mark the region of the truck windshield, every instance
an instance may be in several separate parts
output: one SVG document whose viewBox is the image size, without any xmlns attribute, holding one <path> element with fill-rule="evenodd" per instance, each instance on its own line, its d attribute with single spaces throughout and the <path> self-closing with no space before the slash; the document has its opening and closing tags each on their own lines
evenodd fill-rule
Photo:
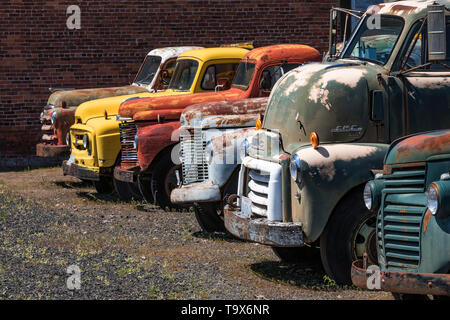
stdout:
<svg viewBox="0 0 450 320">
<path fill-rule="evenodd" d="M 196 75 L 198 67 L 198 62 L 194 60 L 183 59 L 178 61 L 173 75 L 168 88 L 181 91 L 188 91 L 191 87 Z"/>
<path fill-rule="evenodd" d="M 386 64 L 389 59 L 393 49 L 402 31 L 404 24 L 403 19 L 398 17 L 380 15 L 369 21 L 369 16 L 361 23 L 360 27 L 352 41 L 347 48 L 342 57 L 345 58 L 354 58 L 372 61 L 383 65 Z"/>
<path fill-rule="evenodd" d="M 241 62 L 236 73 L 236 75 L 233 82 L 233 86 L 235 86 L 247 88 L 253 76 L 255 69 L 255 63 Z"/>
<path fill-rule="evenodd" d="M 136 77 L 135 82 L 136 83 L 142 84 L 146 84 L 147 85 L 151 83 L 156 73 L 157 72 L 161 62 L 161 57 L 159 56 L 147 56 L 142 65 Z"/>
</svg>

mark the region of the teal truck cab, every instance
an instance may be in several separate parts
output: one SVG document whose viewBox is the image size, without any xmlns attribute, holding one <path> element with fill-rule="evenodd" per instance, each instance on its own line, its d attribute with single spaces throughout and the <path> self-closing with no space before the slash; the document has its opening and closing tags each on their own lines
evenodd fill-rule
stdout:
<svg viewBox="0 0 450 320">
<path fill-rule="evenodd" d="M 448 38 L 450 34 L 450 0 L 436 1 L 405 1 L 380 4 L 365 11 L 340 54 L 336 55 L 337 13 L 345 9 L 331 9 L 330 56 L 328 62 L 307 65 L 294 69 L 279 80 L 270 96 L 262 128 L 246 145 L 247 155 L 242 162 L 237 196 L 231 197 L 224 211 L 225 228 L 239 238 L 272 246 L 279 258 L 304 257 L 311 247 L 319 249 L 325 272 L 338 283 L 351 284 L 351 264 L 366 253 L 376 261 L 375 215 L 365 207 L 362 197 L 364 186 L 373 176 L 371 169 L 381 169 L 390 143 L 401 136 L 429 130 L 448 128 L 450 124 L 449 112 L 450 98 Z M 349 10 L 346 15 L 356 15 Z"/>
<path fill-rule="evenodd" d="M 375 240 L 378 252 L 379 267 L 371 270 L 364 259 L 353 262 L 352 270 L 352 280 L 355 285 L 362 288 L 377 289 L 393 292 L 395 297 L 403 299 L 422 298 L 426 295 L 441 296 L 450 296 L 450 130 L 434 131 L 410 136 L 396 140 L 390 147 L 385 159 L 383 170 L 377 173 L 375 179 L 368 182 L 364 190 L 364 201 L 368 209 L 377 213 L 376 234 Z"/>
</svg>

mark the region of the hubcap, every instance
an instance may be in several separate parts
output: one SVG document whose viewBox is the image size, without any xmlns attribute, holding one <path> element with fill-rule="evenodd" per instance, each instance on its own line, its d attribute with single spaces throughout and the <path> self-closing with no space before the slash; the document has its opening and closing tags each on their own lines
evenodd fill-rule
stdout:
<svg viewBox="0 0 450 320">
<path fill-rule="evenodd" d="M 363 258 L 364 253 L 367 253 L 368 259 L 370 264 L 377 264 L 376 234 L 376 217 L 372 216 L 364 220 L 358 227 L 352 240 L 352 252 L 354 260 Z"/>
</svg>

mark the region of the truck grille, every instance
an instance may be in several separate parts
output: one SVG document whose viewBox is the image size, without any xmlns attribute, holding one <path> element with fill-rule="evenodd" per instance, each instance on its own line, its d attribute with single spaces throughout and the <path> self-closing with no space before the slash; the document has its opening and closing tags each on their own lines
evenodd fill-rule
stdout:
<svg viewBox="0 0 450 320">
<path fill-rule="evenodd" d="M 119 124 L 121 147 L 121 167 L 126 168 L 134 167 L 139 165 L 138 161 L 137 150 L 134 146 L 135 136 L 137 133 L 137 127 L 133 121 L 123 121 Z"/>
<path fill-rule="evenodd" d="M 425 178 L 426 168 L 424 164 L 416 167 L 407 167 L 393 168 L 392 174 L 384 176 L 385 184 L 383 191 L 382 214 L 380 214 L 377 224 L 377 240 L 380 251 L 383 255 L 387 268 L 392 267 L 402 269 L 414 269 L 418 267 L 420 260 L 420 234 L 423 218 L 426 211 L 426 196 L 424 192 L 425 184 Z"/>
<path fill-rule="evenodd" d="M 202 182 L 208 180 L 208 165 L 204 155 L 204 151 L 206 146 L 206 141 L 203 137 L 201 130 L 196 130 L 193 132 L 188 132 L 186 129 L 180 136 L 181 148 L 180 152 L 181 152 L 182 165 L 183 183 L 186 185 L 197 182 Z"/>
<path fill-rule="evenodd" d="M 252 213 L 256 215 L 267 217 L 268 205 L 269 189 L 270 173 L 266 172 L 262 172 L 257 170 L 249 169 L 248 174 L 247 194 L 246 196 L 252 200 Z"/>
</svg>

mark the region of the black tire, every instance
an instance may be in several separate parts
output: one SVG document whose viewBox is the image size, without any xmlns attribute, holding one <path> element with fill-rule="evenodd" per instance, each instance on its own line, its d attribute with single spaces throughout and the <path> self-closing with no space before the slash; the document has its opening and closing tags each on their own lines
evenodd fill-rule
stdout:
<svg viewBox="0 0 450 320">
<path fill-rule="evenodd" d="M 94 181 L 93 183 L 96 190 L 99 194 L 110 194 L 114 192 L 113 179 L 109 177 L 100 177 L 100 180 L 98 181 Z"/>
<path fill-rule="evenodd" d="M 113 182 L 114 188 L 117 194 L 122 201 L 124 201 L 128 202 L 134 199 L 135 200 L 139 201 L 143 198 L 142 197 L 139 192 L 140 191 L 136 192 L 134 187 L 132 183 L 124 182 L 113 178 Z"/>
<path fill-rule="evenodd" d="M 210 232 L 210 233 L 215 232 L 227 232 L 224 225 L 223 212 L 221 209 L 222 205 L 219 203 L 195 203 L 194 205 L 195 215 L 196 219 L 203 231 Z"/>
<path fill-rule="evenodd" d="M 140 174 L 137 179 L 137 184 L 139 192 L 143 199 L 149 203 L 154 203 L 154 201 L 153 194 L 151 188 L 151 176 L 147 175 L 145 176 Z"/>
<path fill-rule="evenodd" d="M 304 261 L 319 260 L 320 258 L 320 249 L 306 246 L 301 247 L 272 247 L 274 254 L 283 262 L 292 263 L 296 263 Z"/>
<path fill-rule="evenodd" d="M 181 179 L 181 165 L 177 165 L 172 162 L 170 152 L 163 155 L 156 163 L 152 171 L 151 188 L 154 200 L 156 204 L 160 206 L 164 210 L 169 209 L 180 210 L 186 207 L 175 204 L 170 201 L 170 193 L 174 188 L 178 187 L 177 180 L 175 175 L 175 171 L 179 170 L 179 176 Z"/>
<path fill-rule="evenodd" d="M 375 230 L 376 220 L 376 216 L 366 208 L 363 199 L 363 187 L 357 187 L 345 196 L 336 207 L 320 239 L 320 250 L 322 263 L 326 273 L 339 284 L 344 285 L 351 285 L 351 265 L 354 260 L 363 258 L 363 252 L 368 252 L 368 263 L 372 265 L 377 265 L 376 238 Z"/>
</svg>

